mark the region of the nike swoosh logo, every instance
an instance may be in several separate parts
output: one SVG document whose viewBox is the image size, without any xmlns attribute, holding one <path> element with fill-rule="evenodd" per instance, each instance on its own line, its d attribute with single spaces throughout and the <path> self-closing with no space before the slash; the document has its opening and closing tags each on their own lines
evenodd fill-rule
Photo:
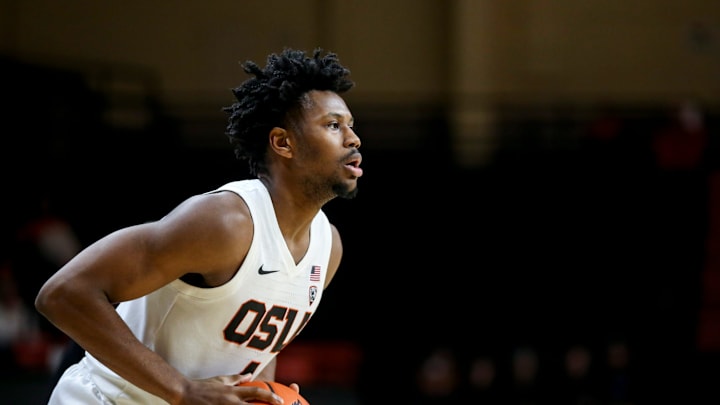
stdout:
<svg viewBox="0 0 720 405">
<path fill-rule="evenodd" d="M 262 264 L 258 271 L 258 274 L 262 275 L 269 274 L 277 272 L 279 272 L 279 270 L 274 270 L 268 271 L 264 270 Z"/>
</svg>

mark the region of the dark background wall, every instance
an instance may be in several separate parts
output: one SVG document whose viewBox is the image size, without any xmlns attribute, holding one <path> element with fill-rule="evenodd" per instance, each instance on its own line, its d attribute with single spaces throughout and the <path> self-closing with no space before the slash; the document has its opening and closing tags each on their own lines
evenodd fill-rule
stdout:
<svg viewBox="0 0 720 405">
<path fill-rule="evenodd" d="M 244 175 L 225 142 L 222 106 L 231 102 L 229 88 L 243 80 L 238 60 L 259 60 L 287 45 L 310 49 L 318 45 L 338 52 L 359 85 L 348 96 L 363 142 L 365 175 L 356 201 L 332 201 L 325 209 L 343 233 L 346 247 L 343 268 L 299 343 L 352 341 L 364 355 L 352 391 L 365 400 L 385 391 L 368 379 L 390 379 L 413 391 L 418 365 L 434 347 L 452 347 L 465 359 L 491 351 L 504 360 L 517 346 L 532 345 L 552 364 L 559 363 L 565 348 L 578 341 L 596 349 L 600 360 L 606 343 L 616 338 L 630 343 L 638 369 L 636 403 L 696 392 L 717 395 L 707 381 L 718 376 L 717 338 L 702 346 L 702 316 L 718 307 L 709 305 L 707 275 L 720 271 L 717 259 L 718 120 L 720 15 L 717 2 L 696 0 L 679 7 L 672 1 L 627 3 L 585 2 L 585 8 L 560 2 L 517 2 L 510 6 L 468 1 L 329 2 L 321 1 L 222 2 L 212 7 L 143 2 L 58 4 L 4 0 L 0 5 L 3 105 L 0 147 L 5 206 L 0 223 L 7 256 L 12 258 L 18 232 L 46 198 L 86 244 L 119 227 L 159 218 L 183 199 Z M 693 101 L 702 113 L 707 138 L 700 147 L 683 137 L 669 143 L 670 155 L 682 160 L 683 150 L 701 150 L 687 165 L 674 166 L 659 158 L 658 140 L 665 129 L 674 128 L 673 112 L 685 100 Z M 48 275 L 38 271 L 23 287 L 28 298 Z M 34 370 L 29 379 L 44 379 L 46 370 Z"/>
</svg>

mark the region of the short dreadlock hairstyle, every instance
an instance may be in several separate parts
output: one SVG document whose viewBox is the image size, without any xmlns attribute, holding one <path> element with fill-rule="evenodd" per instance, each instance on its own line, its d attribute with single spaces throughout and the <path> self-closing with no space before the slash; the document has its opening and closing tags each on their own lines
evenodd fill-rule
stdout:
<svg viewBox="0 0 720 405">
<path fill-rule="evenodd" d="M 311 90 L 330 91 L 343 94 L 354 86 L 354 82 L 349 79 L 350 71 L 341 65 L 335 53 L 327 53 L 322 57 L 322 49 L 316 48 L 310 58 L 302 51 L 285 48 L 280 54 L 268 55 L 266 67 L 262 68 L 252 61 L 246 61 L 242 65 L 245 72 L 254 76 L 232 90 L 237 102 L 223 109 L 229 116 L 226 132 L 237 159 L 247 161 L 250 174 L 256 176 L 267 171 L 265 158 L 269 131 L 274 127 L 285 127 L 287 113 L 300 105 L 302 97 Z"/>
</svg>

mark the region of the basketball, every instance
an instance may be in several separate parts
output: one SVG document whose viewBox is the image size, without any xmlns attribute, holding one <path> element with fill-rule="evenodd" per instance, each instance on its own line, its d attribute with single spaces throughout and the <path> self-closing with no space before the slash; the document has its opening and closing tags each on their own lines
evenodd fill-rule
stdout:
<svg viewBox="0 0 720 405">
<path fill-rule="evenodd" d="M 238 384 L 238 386 L 255 386 L 272 391 L 279 396 L 283 398 L 284 401 L 284 405 L 309 405 L 309 402 L 291 387 L 275 381 L 250 381 L 248 382 Z M 249 404 L 266 404 L 266 402 L 250 400 Z"/>
</svg>

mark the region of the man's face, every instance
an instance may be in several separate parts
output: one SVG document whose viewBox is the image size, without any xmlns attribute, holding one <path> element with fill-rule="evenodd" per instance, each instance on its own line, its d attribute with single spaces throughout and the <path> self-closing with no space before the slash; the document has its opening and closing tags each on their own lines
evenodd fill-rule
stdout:
<svg viewBox="0 0 720 405">
<path fill-rule="evenodd" d="M 361 144 L 360 140 L 353 130 L 354 119 L 344 100 L 336 93 L 329 91 L 310 91 L 303 102 L 302 117 L 295 130 L 289 130 L 293 146 L 293 170 L 301 176 L 307 191 L 330 198 L 337 196 L 344 198 L 353 198 L 357 192 L 357 179 L 362 176 L 363 171 L 360 167 L 361 156 L 358 150 Z"/>
</svg>

